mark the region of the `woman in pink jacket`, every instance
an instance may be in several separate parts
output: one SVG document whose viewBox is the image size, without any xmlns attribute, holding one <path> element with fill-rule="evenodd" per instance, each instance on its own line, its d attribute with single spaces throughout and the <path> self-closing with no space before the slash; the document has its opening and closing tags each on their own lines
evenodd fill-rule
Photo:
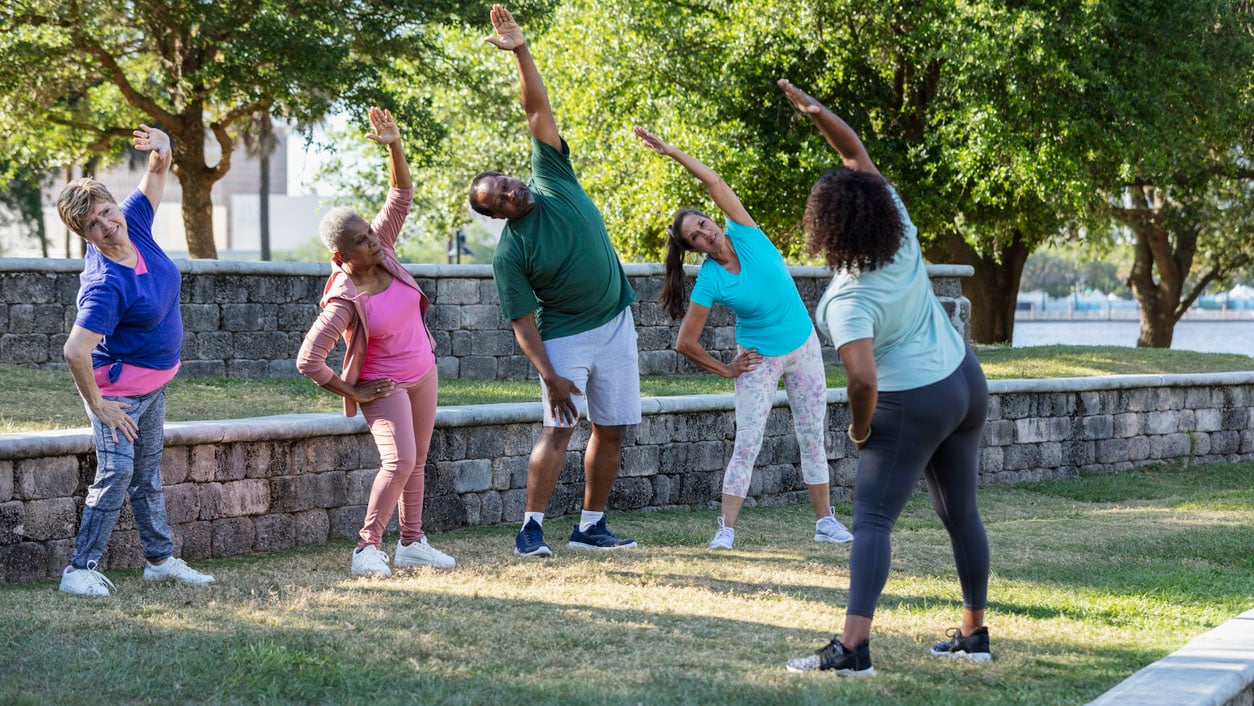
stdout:
<svg viewBox="0 0 1254 706">
<path fill-rule="evenodd" d="M 426 459 L 434 426 L 438 384 L 432 338 L 423 320 L 430 301 L 396 257 L 395 243 L 412 201 L 412 183 L 398 128 L 390 112 L 372 106 L 368 117 L 375 131 L 365 137 L 388 148 L 390 188 L 385 205 L 370 224 L 349 208 L 335 208 L 322 219 L 319 233 L 332 254 L 332 270 L 321 300 L 322 312 L 305 337 L 298 356 L 297 368 L 314 382 L 344 398 L 346 416 L 354 416 L 359 405 L 380 452 L 381 468 L 374 480 L 358 545 L 351 558 L 352 575 L 391 575 L 388 557 L 380 548 L 383 533 L 399 500 L 401 536 L 395 551 L 396 568 L 415 566 L 455 567 L 455 560 L 429 545 L 421 525 Z M 325 359 L 340 337 L 347 343 L 342 374 L 337 376 Z"/>
</svg>

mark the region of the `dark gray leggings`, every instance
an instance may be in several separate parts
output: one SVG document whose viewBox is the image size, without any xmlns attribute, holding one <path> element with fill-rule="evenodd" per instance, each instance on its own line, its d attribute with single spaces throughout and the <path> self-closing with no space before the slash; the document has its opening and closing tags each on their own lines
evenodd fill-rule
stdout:
<svg viewBox="0 0 1254 706">
<path fill-rule="evenodd" d="M 981 434 L 987 411 L 987 384 L 979 363 L 969 349 L 958 369 L 944 380 L 913 390 L 879 393 L 869 441 L 859 453 L 853 504 L 853 543 L 851 551 L 848 614 L 871 618 L 889 574 L 891 558 L 891 529 L 914 490 L 921 472 L 926 479 L 934 509 L 949 533 L 966 610 L 985 609 L 990 561 L 988 542 L 977 504 L 976 492 Z"/>
</svg>

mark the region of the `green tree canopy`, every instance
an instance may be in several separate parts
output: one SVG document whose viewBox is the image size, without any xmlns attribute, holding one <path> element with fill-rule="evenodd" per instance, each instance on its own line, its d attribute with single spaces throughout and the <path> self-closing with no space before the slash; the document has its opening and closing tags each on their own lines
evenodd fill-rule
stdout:
<svg viewBox="0 0 1254 706">
<path fill-rule="evenodd" d="M 237 124 L 257 114 L 273 114 L 297 123 L 315 122 L 337 106 L 361 112 L 370 104 L 386 104 L 408 123 L 423 128 L 408 133 L 410 147 L 421 156 L 441 133 L 440 124 L 428 118 L 425 105 L 396 93 L 393 68 L 403 62 L 410 81 L 438 81 L 443 72 L 429 30 L 438 24 L 487 14 L 487 3 L 444 0 L 386 3 L 363 0 L 252 0 L 248 2 L 218 2 L 147 0 L 123 3 L 86 0 L 14 0 L 0 10 L 0 147 L 15 163 L 79 164 L 98 154 L 113 155 L 140 121 L 158 125 L 174 138 L 174 170 L 184 190 L 183 213 L 192 257 L 215 257 L 209 189 L 230 170 Z M 212 164 L 205 159 L 209 134 L 220 145 L 221 157 Z"/>
</svg>

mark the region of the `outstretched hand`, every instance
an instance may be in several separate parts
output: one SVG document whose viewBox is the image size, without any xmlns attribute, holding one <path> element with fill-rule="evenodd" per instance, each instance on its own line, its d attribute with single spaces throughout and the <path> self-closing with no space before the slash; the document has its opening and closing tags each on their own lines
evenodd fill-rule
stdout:
<svg viewBox="0 0 1254 706">
<path fill-rule="evenodd" d="M 501 50 L 514 51 L 525 46 L 525 39 L 521 29 L 509 11 L 499 4 L 494 4 L 490 12 L 490 18 L 497 36 L 489 36 L 484 39 Z"/>
<path fill-rule="evenodd" d="M 636 125 L 633 130 L 646 146 L 658 154 L 664 156 L 671 156 L 673 147 L 644 128 Z"/>
<path fill-rule="evenodd" d="M 152 151 L 162 160 L 168 159 L 170 155 L 170 144 L 169 137 L 161 130 L 142 124 L 132 133 L 134 137 L 133 144 L 135 149 L 142 151 Z"/>
<path fill-rule="evenodd" d="M 824 106 L 819 101 L 795 86 L 786 79 L 778 79 L 777 84 L 800 111 L 809 114 L 816 114 L 823 110 Z"/>
<path fill-rule="evenodd" d="M 371 107 L 368 112 L 368 118 L 375 132 L 366 134 L 366 138 L 382 145 L 390 145 L 400 141 L 400 134 L 398 126 L 389 110 L 376 107 Z"/>
</svg>

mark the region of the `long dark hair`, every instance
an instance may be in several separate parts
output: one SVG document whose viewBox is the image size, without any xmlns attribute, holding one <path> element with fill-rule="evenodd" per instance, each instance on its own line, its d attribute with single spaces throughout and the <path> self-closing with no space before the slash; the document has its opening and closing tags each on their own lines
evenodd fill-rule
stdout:
<svg viewBox="0 0 1254 706">
<path fill-rule="evenodd" d="M 685 219 L 690 215 L 707 216 L 703 212 L 692 208 L 681 208 L 675 212 L 671 225 L 667 227 L 667 248 L 664 263 L 664 277 L 662 290 L 660 296 L 660 302 L 667 314 L 674 320 L 679 320 L 685 315 L 686 303 L 683 266 L 686 253 L 692 249 L 690 244 L 682 238 L 681 227 Z"/>
<path fill-rule="evenodd" d="M 837 271 L 846 270 L 872 271 L 891 261 L 901 244 L 903 225 L 898 208 L 888 188 L 888 181 L 877 173 L 841 167 L 829 170 L 820 177 L 813 187 L 807 203 L 803 223 L 809 237 L 807 249 L 811 255 L 823 254 L 828 266 Z"/>
</svg>

